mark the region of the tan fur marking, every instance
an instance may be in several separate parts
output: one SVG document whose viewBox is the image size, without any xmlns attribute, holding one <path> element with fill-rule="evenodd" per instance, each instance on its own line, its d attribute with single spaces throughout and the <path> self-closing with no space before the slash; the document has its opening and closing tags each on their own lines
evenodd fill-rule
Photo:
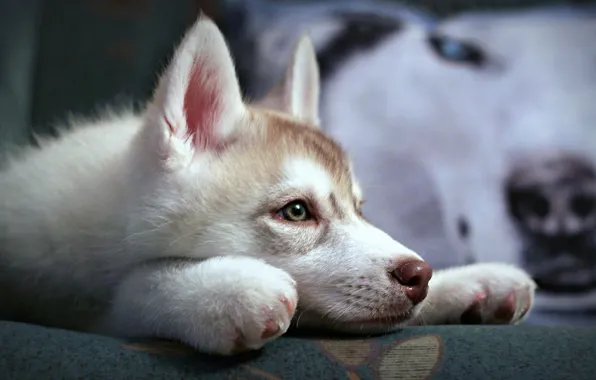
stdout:
<svg viewBox="0 0 596 380">
<path fill-rule="evenodd" d="M 281 141 L 281 145 L 292 152 L 305 154 L 323 166 L 332 175 L 335 182 L 343 187 L 349 185 L 350 187 L 346 193 L 351 195 L 351 178 L 349 168 L 347 155 L 339 145 L 330 139 L 322 132 L 305 124 L 299 123 L 277 114 L 269 113 L 267 120 L 267 125 L 269 141 Z"/>
<path fill-rule="evenodd" d="M 346 217 L 345 213 L 341 208 L 337 200 L 336 196 L 332 193 L 329 197 L 329 202 L 331 206 L 332 211 L 335 217 L 339 219 L 343 219 Z"/>
<path fill-rule="evenodd" d="M 289 156 L 300 156 L 311 159 L 318 164 L 333 178 L 333 200 L 328 200 L 336 217 L 344 218 L 349 214 L 357 212 L 357 207 L 351 210 L 341 205 L 352 205 L 356 196 L 353 192 L 352 174 L 348 156 L 342 148 L 317 128 L 302 122 L 298 122 L 278 111 L 254 107 L 250 107 L 247 116 L 250 122 L 255 126 L 252 130 L 251 145 L 247 148 L 252 152 L 244 159 L 249 159 L 252 163 L 246 163 L 248 167 L 252 166 L 251 175 L 258 175 L 257 171 L 263 174 L 278 175 L 281 169 L 281 164 Z M 267 170 L 264 165 L 269 167 Z"/>
</svg>

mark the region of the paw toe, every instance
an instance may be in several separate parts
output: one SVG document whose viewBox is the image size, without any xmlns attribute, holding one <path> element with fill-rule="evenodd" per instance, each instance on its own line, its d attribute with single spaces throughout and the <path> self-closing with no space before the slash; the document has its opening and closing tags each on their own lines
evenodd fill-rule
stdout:
<svg viewBox="0 0 596 380">
<path fill-rule="evenodd" d="M 475 300 L 469 308 L 462 314 L 461 319 L 461 323 L 470 325 L 473 324 L 480 324 L 483 322 L 482 313 L 482 304 L 487 296 L 485 292 L 480 292 L 475 295 Z"/>
<path fill-rule="evenodd" d="M 241 331 L 237 328 L 235 329 L 236 333 L 236 337 L 234 341 L 234 345 L 230 353 L 232 355 L 233 355 L 249 351 L 250 350 L 245 343 L 243 335 Z"/>
<path fill-rule="evenodd" d="M 517 302 L 521 304 L 519 314 L 517 317 L 518 320 L 524 318 L 531 308 L 532 306 L 533 293 L 533 289 L 529 288 L 523 293 L 523 297 L 519 297 L 522 298 Z"/>
<path fill-rule="evenodd" d="M 296 307 L 296 303 L 291 299 L 287 297 L 281 297 L 280 300 L 284 305 L 289 316 L 292 316 L 294 312 Z"/>
</svg>

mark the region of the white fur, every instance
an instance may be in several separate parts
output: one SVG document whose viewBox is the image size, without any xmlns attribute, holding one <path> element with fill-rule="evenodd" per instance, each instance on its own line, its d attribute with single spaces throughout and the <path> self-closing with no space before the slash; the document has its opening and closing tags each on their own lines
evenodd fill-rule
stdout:
<svg viewBox="0 0 596 380">
<path fill-rule="evenodd" d="M 325 169 L 320 165 L 309 159 L 297 157 L 291 157 L 284 163 L 282 173 L 283 179 L 281 182 L 285 189 L 299 189 L 303 191 L 314 191 L 319 198 L 326 198 L 332 193 L 334 186 L 332 179 Z"/>
<path fill-rule="evenodd" d="M 320 81 L 319 72 L 315 51 L 310 39 L 306 34 L 299 38 L 289 63 L 283 75 L 283 80 L 271 91 L 269 95 L 260 100 L 260 104 L 265 107 L 279 109 L 299 120 L 312 125 L 318 127 L 320 123 L 319 116 Z"/>
<path fill-rule="evenodd" d="M 232 64 L 222 36 L 212 22 L 203 18 L 189 31 L 161 79 L 152 102 L 141 116 L 122 115 L 73 126 L 74 130 L 12 159 L 0 175 L 0 317 L 9 319 L 120 336 L 174 338 L 205 352 L 229 354 L 238 349 L 255 349 L 286 332 L 298 303 L 297 325 L 323 326 L 357 332 L 389 331 L 411 321 L 454 322 L 475 302 L 460 286 L 485 291 L 492 307 L 512 292 L 522 303 L 515 308 L 518 312 L 532 303 L 533 283 L 526 274 L 514 268 L 485 265 L 436 273 L 426 302 L 414 306 L 392 272 L 405 262 L 420 259 L 418 255 L 357 215 L 351 187 L 335 183 L 324 162 L 317 162 L 307 154 L 283 153 L 280 163 L 265 154 L 280 147 L 262 145 L 263 119 L 280 120 L 275 114 L 256 114 L 250 117 L 240 98 Z M 305 188 L 315 190 L 316 201 L 323 205 L 317 223 L 296 224 L 279 220 L 271 206 Z M 208 97 L 219 105 L 202 108 L 207 115 L 197 128 L 183 101 L 192 89 L 192 108 Z M 333 215 L 328 194 L 335 193 L 345 218 Z M 299 113 L 312 116 L 312 99 L 305 99 Z M 352 171 L 342 156 L 333 164 L 344 167 L 344 174 Z M 313 63 L 299 58 L 295 64 L 313 67 Z M 266 336 L 271 321 L 280 329 Z M 493 319 L 488 308 L 482 318 L 487 323 Z M 305 95 L 304 86 L 297 86 L 295 95 Z M 299 75 L 301 79 L 311 83 L 312 77 Z M 196 135 L 186 135 L 196 128 Z"/>
<path fill-rule="evenodd" d="M 319 75 L 315 52 L 309 37 L 305 35 L 300 38 L 294 53 L 293 61 L 289 66 L 287 74 L 290 78 L 286 83 L 291 83 L 292 91 L 287 91 L 292 94 L 288 100 L 289 106 L 289 114 L 310 123 L 317 125 L 319 124 L 319 84 Z"/>
<path fill-rule="evenodd" d="M 110 316 L 95 327 L 95 331 L 126 336 L 156 336 L 177 339 L 208 352 L 233 352 L 240 330 L 247 349 L 258 349 L 268 341 L 285 333 L 290 326 L 291 317 L 281 299 L 285 297 L 296 305 L 297 301 L 296 283 L 286 272 L 255 259 L 244 257 L 215 257 L 197 265 L 188 266 L 181 271 L 155 271 L 150 267 L 139 270 L 125 279 L 120 286 L 123 290 L 117 293 Z M 263 327 L 269 319 L 273 319 L 280 328 L 278 333 L 267 339 L 262 339 Z M 206 301 L 215 296 L 216 299 L 211 300 L 202 307 L 197 307 L 197 300 Z M 134 316 L 129 315 L 131 309 L 137 311 Z"/>
<path fill-rule="evenodd" d="M 493 321 L 493 314 L 499 306 L 499 301 L 503 299 L 514 289 L 519 296 L 516 300 L 516 311 L 512 319 L 512 323 L 519 323 L 525 318 L 519 313 L 524 308 L 523 304 L 532 304 L 534 296 L 534 285 L 530 282 L 523 280 L 527 275 L 523 270 L 507 264 L 497 263 L 484 263 L 443 270 L 440 275 L 431 280 L 431 287 L 443 289 L 441 293 L 429 293 L 419 317 L 420 324 L 444 324 L 448 323 L 457 324 L 462 310 L 471 304 L 480 295 L 488 296 L 481 304 L 480 313 L 484 321 L 489 322 Z M 457 294 L 457 297 L 445 297 L 445 294 Z"/>
<path fill-rule="evenodd" d="M 222 109 L 213 121 L 216 130 L 223 138 L 232 133 L 231 127 L 235 126 L 242 115 L 244 108 L 234 71 L 234 66 L 229 64 L 230 54 L 222 35 L 216 30 L 216 26 L 210 23 L 203 24 L 197 23 L 189 32 L 172 59 L 172 63 L 162 77 L 162 84 L 157 90 L 155 105 L 164 107 L 163 112 L 172 123 L 180 128 L 177 133 L 182 133 L 186 125 L 183 102 L 183 97 L 189 86 L 189 77 L 197 59 L 209 56 L 204 62 L 208 69 L 214 72 L 201 78 L 200 83 L 194 83 L 194 85 L 206 88 L 214 88 L 226 95 L 226 100 L 221 103 Z M 216 71 L 219 75 L 215 75 Z"/>
</svg>

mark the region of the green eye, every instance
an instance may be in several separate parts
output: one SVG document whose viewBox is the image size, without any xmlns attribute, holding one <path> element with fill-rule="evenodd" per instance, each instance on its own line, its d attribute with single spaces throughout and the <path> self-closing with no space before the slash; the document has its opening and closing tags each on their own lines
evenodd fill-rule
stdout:
<svg viewBox="0 0 596 380">
<path fill-rule="evenodd" d="M 300 200 L 296 200 L 298 201 L 293 201 L 285 205 L 278 213 L 283 219 L 292 222 L 302 222 L 307 221 L 312 219 L 311 214 L 305 202 Z"/>
</svg>

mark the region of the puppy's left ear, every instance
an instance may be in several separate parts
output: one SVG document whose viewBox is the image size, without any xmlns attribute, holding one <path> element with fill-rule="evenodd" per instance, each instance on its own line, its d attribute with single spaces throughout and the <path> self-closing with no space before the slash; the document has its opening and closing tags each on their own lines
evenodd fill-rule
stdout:
<svg viewBox="0 0 596 380">
<path fill-rule="evenodd" d="M 319 69 L 314 48 L 310 38 L 306 35 L 302 35 L 297 44 L 290 62 L 281 81 L 258 103 L 263 106 L 277 109 L 314 126 L 320 126 L 319 112 L 320 82 Z"/>
</svg>

